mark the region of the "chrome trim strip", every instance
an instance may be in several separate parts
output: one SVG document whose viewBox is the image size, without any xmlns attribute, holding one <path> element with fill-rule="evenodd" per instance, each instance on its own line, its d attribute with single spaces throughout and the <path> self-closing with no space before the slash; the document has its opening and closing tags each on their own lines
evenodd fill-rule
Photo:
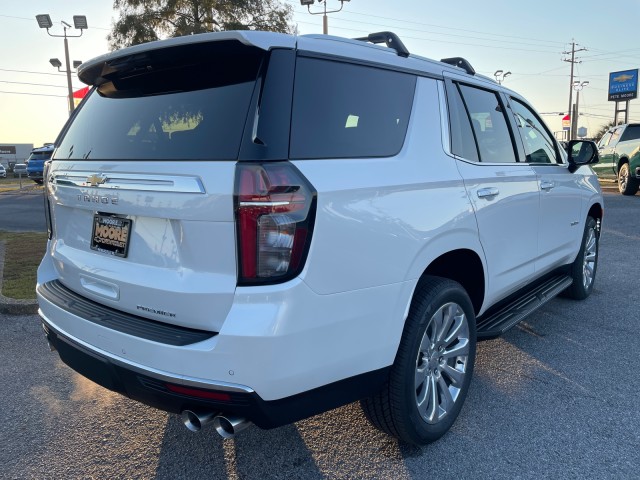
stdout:
<svg viewBox="0 0 640 480">
<path fill-rule="evenodd" d="M 451 142 L 449 128 L 450 128 L 448 118 L 449 120 L 448 104 L 447 104 L 445 88 L 443 81 L 436 81 L 437 86 L 440 108 L 441 131 L 442 145 L 444 152 L 449 156 L 453 156 L 451 149 Z"/>
<path fill-rule="evenodd" d="M 213 381 L 192 377 L 178 375 L 141 365 L 137 363 L 117 357 L 110 353 L 106 352 L 72 336 L 58 327 L 53 325 L 39 308 L 38 313 L 47 326 L 57 334 L 64 338 L 104 357 L 106 357 L 115 364 L 121 367 L 126 368 L 140 374 L 160 380 L 170 382 L 176 384 L 199 388 L 220 390 L 219 391 L 242 393 L 254 393 L 253 389 L 243 385 L 219 381 Z"/>
<path fill-rule="evenodd" d="M 115 189 L 124 190 L 203 194 L 206 193 L 200 177 L 186 176 L 174 176 L 151 174 L 113 173 L 99 173 L 88 171 L 54 171 L 50 177 L 50 182 L 57 186 L 66 186 L 102 189 Z M 99 177 L 105 180 L 98 185 L 92 185 L 91 181 Z"/>
</svg>

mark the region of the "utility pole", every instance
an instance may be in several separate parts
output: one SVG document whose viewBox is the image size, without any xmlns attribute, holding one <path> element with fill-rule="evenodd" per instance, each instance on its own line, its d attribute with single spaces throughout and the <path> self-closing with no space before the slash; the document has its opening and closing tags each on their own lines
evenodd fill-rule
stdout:
<svg viewBox="0 0 640 480">
<path fill-rule="evenodd" d="M 586 51 L 587 49 L 583 47 L 576 50 L 576 45 L 575 41 L 572 41 L 572 46 L 570 52 L 562 52 L 566 55 L 571 55 L 571 59 L 563 59 L 563 61 L 571 63 L 570 85 L 569 96 L 569 101 L 568 114 L 572 116 L 572 96 L 574 85 L 574 64 L 582 62 L 575 60 L 575 52 Z M 568 141 L 574 138 L 575 133 L 571 127 L 569 132 Z M 573 125 L 573 117 L 572 119 L 571 125 Z"/>
</svg>

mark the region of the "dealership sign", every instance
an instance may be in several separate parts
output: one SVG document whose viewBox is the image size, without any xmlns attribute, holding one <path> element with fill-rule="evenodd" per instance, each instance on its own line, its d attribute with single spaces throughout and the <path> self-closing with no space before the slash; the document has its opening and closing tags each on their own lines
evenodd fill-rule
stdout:
<svg viewBox="0 0 640 480">
<path fill-rule="evenodd" d="M 637 98 L 638 84 L 638 69 L 623 71 L 609 73 L 609 82 L 608 101 L 626 101 Z"/>
<path fill-rule="evenodd" d="M 12 155 L 16 155 L 16 147 L 14 146 L 0 146 L 0 155 L 5 155 L 9 154 Z"/>
</svg>

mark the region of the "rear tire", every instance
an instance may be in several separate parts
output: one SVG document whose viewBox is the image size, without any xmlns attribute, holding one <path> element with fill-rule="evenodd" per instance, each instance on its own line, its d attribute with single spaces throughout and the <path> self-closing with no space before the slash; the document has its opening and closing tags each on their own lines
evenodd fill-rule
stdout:
<svg viewBox="0 0 640 480">
<path fill-rule="evenodd" d="M 564 291 L 565 296 L 578 300 L 586 299 L 592 291 L 597 270 L 599 247 L 599 236 L 597 230 L 597 224 L 595 219 L 591 217 L 587 217 L 582 243 L 578 254 L 575 260 L 571 266 L 570 274 L 573 280 L 572 285 Z"/>
<path fill-rule="evenodd" d="M 426 277 L 418 284 L 405 325 L 399 348 L 388 381 L 378 393 L 360 402 L 366 417 L 376 428 L 409 444 L 422 445 L 435 441 L 447 432 L 457 418 L 466 397 L 472 377 L 476 351 L 476 331 L 474 310 L 466 291 L 456 282 L 438 277 Z"/>
<path fill-rule="evenodd" d="M 637 179 L 632 176 L 629 167 L 629 163 L 625 163 L 621 165 L 618 174 L 618 187 L 621 194 L 630 196 L 635 195 L 639 189 L 640 183 Z"/>
</svg>

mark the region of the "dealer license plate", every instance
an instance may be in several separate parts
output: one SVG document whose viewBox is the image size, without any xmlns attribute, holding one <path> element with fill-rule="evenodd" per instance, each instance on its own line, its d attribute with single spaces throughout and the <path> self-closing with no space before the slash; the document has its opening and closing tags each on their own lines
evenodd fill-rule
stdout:
<svg viewBox="0 0 640 480">
<path fill-rule="evenodd" d="M 121 257 L 126 257 L 128 252 L 129 239 L 132 223 L 130 219 L 110 215 L 94 214 L 91 244 L 91 249 L 104 253 Z"/>
</svg>

